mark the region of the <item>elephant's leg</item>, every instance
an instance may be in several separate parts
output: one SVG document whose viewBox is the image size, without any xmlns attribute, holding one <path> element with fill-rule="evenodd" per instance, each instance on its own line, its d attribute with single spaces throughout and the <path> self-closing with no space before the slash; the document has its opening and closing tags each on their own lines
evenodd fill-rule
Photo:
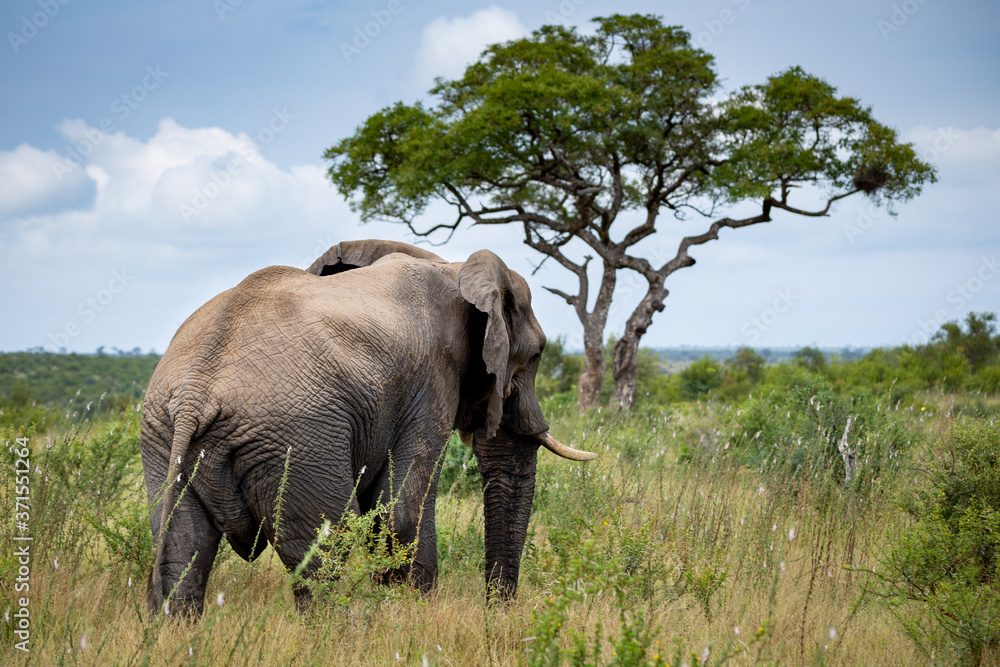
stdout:
<svg viewBox="0 0 1000 667">
<path fill-rule="evenodd" d="M 391 507 L 387 520 L 390 531 L 401 546 L 410 550 L 412 560 L 410 564 L 384 572 L 381 579 L 383 583 L 406 582 L 422 591 L 429 591 L 434 585 L 438 572 L 435 509 L 441 447 L 421 446 L 417 456 L 410 457 L 407 461 L 394 460 L 391 466 L 387 463 L 380 471 L 375 481 L 362 497 L 361 511 L 369 511 L 379 503 Z"/>
<path fill-rule="evenodd" d="M 170 600 L 167 611 L 172 615 L 201 614 L 208 579 L 222 535 L 210 519 L 204 507 L 189 489 L 177 504 L 169 521 L 168 529 L 163 538 L 163 556 L 160 570 L 162 589 L 158 597 L 152 589 L 152 574 L 149 581 L 149 601 L 151 607 L 156 607 L 158 599 Z M 161 506 L 158 502 L 151 515 L 151 526 L 154 539 L 159 535 L 161 516 Z"/>
<path fill-rule="evenodd" d="M 293 511 L 292 515 L 279 537 L 278 552 L 283 563 L 289 571 L 295 571 L 303 561 L 305 557 L 319 536 L 314 532 L 305 533 L 300 530 L 288 527 L 292 524 L 303 525 L 302 517 L 297 517 Z M 296 581 L 293 585 L 293 592 L 296 610 L 301 613 L 307 612 L 312 607 L 312 593 L 305 581 Z M 301 575 L 304 579 L 308 579 L 315 574 L 320 565 L 319 559 L 314 557 L 303 567 Z M 360 514 L 360 509 L 356 498 L 351 498 L 349 505 L 349 511 Z M 324 512 L 324 516 L 328 518 L 333 522 L 342 511 L 335 510 L 328 513 Z"/>
<path fill-rule="evenodd" d="M 291 458 L 288 462 L 286 483 L 283 491 L 279 490 L 281 477 L 285 474 L 285 457 L 276 457 L 266 465 L 259 466 L 252 477 L 248 477 L 246 494 L 263 524 L 263 534 L 272 545 L 288 572 L 299 571 L 301 577 L 306 580 L 315 574 L 320 565 L 320 559 L 315 556 L 305 560 L 319 537 L 317 530 L 326 519 L 335 525 L 347 511 L 360 512 L 357 499 L 353 497 L 354 481 L 351 476 L 349 459 L 346 454 L 339 458 L 335 454 L 319 456 L 312 452 L 307 444 L 292 445 Z M 298 611 L 306 611 L 311 603 L 311 594 L 306 581 L 299 580 L 292 585 Z"/>
</svg>

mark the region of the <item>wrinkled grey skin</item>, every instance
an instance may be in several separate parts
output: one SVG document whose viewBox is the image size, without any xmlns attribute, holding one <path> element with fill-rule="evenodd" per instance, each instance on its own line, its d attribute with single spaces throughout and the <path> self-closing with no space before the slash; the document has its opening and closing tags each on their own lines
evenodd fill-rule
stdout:
<svg viewBox="0 0 1000 667">
<path fill-rule="evenodd" d="M 486 580 L 497 598 L 514 596 L 532 500 L 538 445 L 550 443 L 547 425 L 534 394 L 534 379 L 545 338 L 532 312 L 527 284 L 490 251 L 478 251 L 463 263 L 448 263 L 420 248 L 396 242 L 360 241 L 335 245 L 307 271 L 277 266 L 263 269 L 205 304 L 181 326 L 152 376 L 143 411 L 141 449 L 157 555 L 149 583 L 149 606 L 157 611 L 176 585 L 170 608 L 200 614 L 210 569 L 223 535 L 242 558 L 253 560 L 274 540 L 276 499 L 287 456 L 290 473 L 282 500 L 277 552 L 289 570 L 299 565 L 324 517 L 336 520 L 348 509 L 361 513 L 398 495 L 390 526 L 403 543 L 415 543 L 413 564 L 386 577 L 404 578 L 423 591 L 433 586 L 437 572 L 435 505 L 439 459 L 450 433 L 457 428 L 472 444 L 483 478 L 486 545 Z M 555 441 L 562 456 L 590 458 Z M 304 605 L 309 595 L 300 587 L 296 600 Z"/>
</svg>

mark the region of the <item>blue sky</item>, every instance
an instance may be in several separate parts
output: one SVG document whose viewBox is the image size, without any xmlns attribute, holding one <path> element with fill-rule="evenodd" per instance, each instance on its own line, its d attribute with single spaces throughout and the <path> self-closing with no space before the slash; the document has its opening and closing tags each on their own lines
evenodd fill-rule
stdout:
<svg viewBox="0 0 1000 667">
<path fill-rule="evenodd" d="M 827 219 L 803 219 L 779 215 L 768 225 L 723 233 L 721 240 L 694 250 L 698 265 L 670 277 L 671 297 L 644 339 L 647 345 L 870 346 L 920 342 L 943 321 L 961 319 L 970 311 L 1000 310 L 1000 4 L 927 0 L 810 3 L 754 0 L 661 3 L 582 0 L 476 3 L 406 1 L 265 3 L 255 0 L 137 3 L 72 0 L 7 0 L 0 9 L 0 79 L 4 90 L 0 119 L 0 307 L 7 317 L 0 331 L 0 350 L 116 347 L 164 350 L 180 323 L 202 303 L 261 267 L 278 263 L 302 267 L 339 240 L 375 237 L 408 240 L 404 228 L 380 222 L 362 225 L 324 175 L 323 151 L 385 105 L 424 97 L 435 76 L 456 76 L 488 43 L 522 36 L 546 23 L 560 22 L 587 31 L 592 17 L 619 12 L 655 13 L 688 30 L 696 43 L 713 54 L 726 90 L 757 81 L 797 64 L 867 104 L 938 168 L 940 180 L 891 217 L 858 197 L 843 201 Z M 569 307 L 540 287 L 574 288 L 569 276 L 554 264 L 529 277 L 535 255 L 521 243 L 516 229 L 463 229 L 438 253 L 457 261 L 487 246 L 529 279 L 542 327 L 579 348 L 579 326 Z M 666 221 L 646 250 L 671 257 L 682 234 L 700 233 L 708 223 Z M 641 284 L 623 276 L 608 333 L 620 330 Z M 433 207 L 427 215 L 452 217 L 449 211 Z"/>
</svg>

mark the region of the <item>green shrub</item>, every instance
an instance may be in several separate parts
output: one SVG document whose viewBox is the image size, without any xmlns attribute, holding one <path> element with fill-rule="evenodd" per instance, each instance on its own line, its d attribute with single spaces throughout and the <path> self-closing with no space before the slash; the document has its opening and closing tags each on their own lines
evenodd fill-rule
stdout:
<svg viewBox="0 0 1000 667">
<path fill-rule="evenodd" d="M 480 492 L 481 486 L 481 475 L 478 470 L 477 460 L 471 448 L 463 443 L 457 432 L 453 432 L 449 439 L 444 452 L 442 465 L 438 484 L 439 494 L 451 493 L 462 496 Z"/>
<path fill-rule="evenodd" d="M 525 656 L 525 664 L 538 667 L 562 664 L 564 661 L 572 665 L 602 664 L 615 665 L 667 665 L 665 650 L 657 652 L 653 645 L 654 630 L 648 625 L 643 614 L 634 610 L 627 594 L 630 578 L 618 561 L 605 558 L 599 552 L 598 539 L 584 540 L 567 561 L 562 575 L 557 581 L 548 600 L 532 613 L 532 629 Z M 611 595 L 618 612 L 620 627 L 618 636 L 606 634 L 599 621 L 591 634 L 572 622 L 574 606 L 602 595 Z M 606 661 L 603 647 L 605 641 L 612 645 L 612 660 Z M 562 636 L 566 636 L 570 647 L 563 647 Z"/>
<path fill-rule="evenodd" d="M 559 394 L 572 393 L 576 386 L 579 377 L 584 365 L 582 356 L 567 353 L 565 349 L 565 338 L 561 336 L 548 341 L 541 358 L 536 376 L 535 390 L 538 397 L 543 398 Z"/>
<path fill-rule="evenodd" d="M 348 607 L 355 603 L 379 604 L 389 599 L 412 596 L 413 592 L 404 586 L 384 586 L 379 583 L 406 583 L 402 581 L 391 581 L 385 576 L 411 564 L 413 558 L 411 545 L 402 545 L 389 529 L 387 519 L 392 508 L 379 502 L 372 510 L 362 515 L 348 513 L 334 526 L 328 520 L 317 530 L 318 538 L 312 550 L 320 560 L 320 566 L 305 583 L 316 602 Z"/>
<path fill-rule="evenodd" d="M 0 400 L 0 428 L 6 428 L 12 432 L 22 426 L 34 433 L 45 433 L 56 420 L 56 413 L 38 404 L 30 388 L 22 382 L 15 382 L 8 397 Z"/>
<path fill-rule="evenodd" d="M 717 395 L 728 401 L 740 400 L 764 380 L 766 362 L 765 358 L 750 347 L 740 347 L 732 358 L 726 361 L 723 367 L 724 371 L 720 385 L 717 390 Z"/>
<path fill-rule="evenodd" d="M 684 397 L 690 399 L 694 399 L 720 386 L 722 382 L 722 369 L 720 364 L 707 356 L 690 364 L 679 373 Z"/>
<path fill-rule="evenodd" d="M 766 395 L 751 396 L 732 413 L 730 444 L 739 458 L 747 465 L 794 478 L 806 475 L 813 477 L 829 476 L 838 481 L 846 479 L 846 466 L 839 445 L 847 431 L 847 447 L 854 455 L 853 488 L 869 488 L 879 483 L 879 478 L 890 466 L 897 469 L 899 453 L 907 448 L 907 437 L 899 423 L 890 416 L 888 407 L 866 391 L 857 391 L 848 397 L 838 395 L 826 379 L 801 369 L 789 369 L 784 388 L 775 389 Z"/>
<path fill-rule="evenodd" d="M 985 366 L 969 380 L 970 388 L 988 394 L 995 395 L 1000 393 L 1000 364 L 996 365 Z"/>
<path fill-rule="evenodd" d="M 636 584 L 636 576 L 628 574 L 627 559 L 602 555 L 602 540 L 613 536 L 597 534 L 581 542 L 552 587 L 548 598 L 532 612 L 530 635 L 526 642 L 524 664 L 534 667 L 567 665 L 603 665 L 627 667 L 681 665 L 723 665 L 770 634 L 770 623 L 766 622 L 744 643 L 728 643 L 717 655 L 707 647 L 699 654 L 685 649 L 681 641 L 676 638 L 671 648 L 654 639 L 659 630 L 646 621 L 652 610 L 637 607 L 632 590 Z M 587 627 L 592 607 L 601 596 L 610 600 L 617 617 L 617 627 L 607 629 L 600 620 Z M 714 579 L 706 585 L 714 590 L 722 583 Z"/>
<path fill-rule="evenodd" d="M 926 468 L 928 484 L 918 489 L 904 501 L 902 509 L 912 518 L 912 527 L 898 535 L 895 547 L 882 562 L 881 593 L 902 622 L 905 632 L 930 656 L 944 650 L 954 653 L 962 663 L 978 665 L 1000 657 L 1000 575 L 997 561 L 1000 554 L 1000 432 L 995 425 L 984 420 L 958 421 L 952 433 L 943 436 L 935 458 Z"/>
</svg>

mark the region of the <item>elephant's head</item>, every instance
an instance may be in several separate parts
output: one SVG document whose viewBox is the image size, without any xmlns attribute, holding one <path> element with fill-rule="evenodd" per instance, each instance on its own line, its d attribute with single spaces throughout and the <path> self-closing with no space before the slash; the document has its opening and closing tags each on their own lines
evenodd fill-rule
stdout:
<svg viewBox="0 0 1000 667">
<path fill-rule="evenodd" d="M 473 254 L 461 269 L 458 278 L 461 295 L 476 309 L 470 318 L 471 356 L 456 424 L 466 443 L 470 442 L 477 457 L 483 483 L 485 520 L 486 574 L 489 593 L 502 599 L 511 597 L 516 592 L 520 560 L 532 504 L 538 446 L 544 446 L 555 453 L 571 460 L 584 461 L 593 459 L 596 455 L 571 448 L 551 436 L 534 391 L 535 378 L 546 338 L 532 311 L 530 290 L 522 277 L 508 269 L 498 256 L 485 249 Z"/>
<path fill-rule="evenodd" d="M 522 277 L 508 268 L 497 255 L 485 249 L 472 254 L 464 264 L 450 265 L 432 253 L 405 243 L 381 241 L 353 241 L 334 245 L 307 270 L 318 275 L 329 275 L 371 264 L 389 254 L 400 253 L 437 263 L 457 277 L 457 285 L 464 329 L 455 333 L 468 350 L 468 362 L 464 372 L 454 426 L 477 455 L 484 493 L 486 576 L 490 597 L 509 598 L 516 593 L 520 563 L 532 502 L 539 445 L 567 459 L 586 462 L 597 455 L 571 448 L 551 436 L 534 391 L 535 378 L 546 338 L 532 311 L 530 290 Z"/>
</svg>

